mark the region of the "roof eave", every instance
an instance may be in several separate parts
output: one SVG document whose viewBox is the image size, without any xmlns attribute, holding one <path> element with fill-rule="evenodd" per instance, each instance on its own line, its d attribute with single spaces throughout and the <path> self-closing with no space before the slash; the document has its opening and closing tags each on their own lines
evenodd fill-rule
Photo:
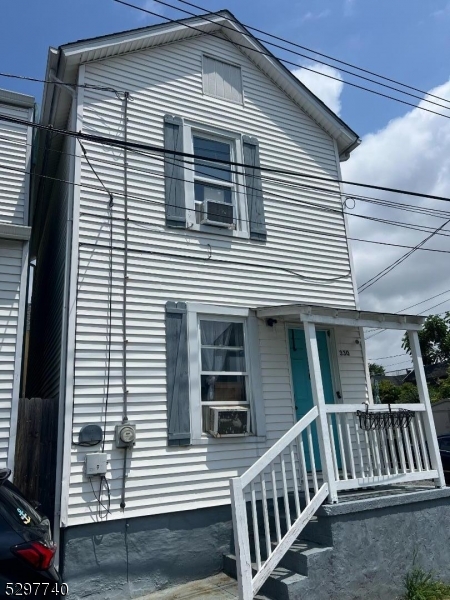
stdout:
<svg viewBox="0 0 450 600">
<path fill-rule="evenodd" d="M 61 59 L 64 63 L 64 81 L 68 83 L 76 83 L 79 65 L 84 63 L 111 57 L 129 52 L 130 47 L 135 51 L 154 47 L 164 43 L 176 42 L 204 33 L 220 30 L 222 25 L 226 23 L 228 27 L 221 32 L 233 43 L 242 43 L 242 36 L 251 50 L 247 50 L 238 45 L 238 49 L 263 71 L 270 78 L 312 119 L 336 141 L 340 160 L 347 160 L 352 150 L 360 144 L 359 136 L 301 82 L 227 10 L 198 17 L 190 17 L 177 22 L 160 24 L 66 44 L 59 48 Z M 200 30 L 197 34 L 193 27 Z M 62 79 L 62 72 L 58 77 Z M 190 27 L 185 27 L 188 22 Z"/>
</svg>

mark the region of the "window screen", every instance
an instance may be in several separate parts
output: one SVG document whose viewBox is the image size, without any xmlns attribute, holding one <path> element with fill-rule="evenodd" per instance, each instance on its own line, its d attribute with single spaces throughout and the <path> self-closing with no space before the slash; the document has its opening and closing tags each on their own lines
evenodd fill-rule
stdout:
<svg viewBox="0 0 450 600">
<path fill-rule="evenodd" d="M 203 90 L 204 94 L 237 103 L 242 103 L 242 79 L 240 67 L 204 55 L 203 62 Z"/>
</svg>

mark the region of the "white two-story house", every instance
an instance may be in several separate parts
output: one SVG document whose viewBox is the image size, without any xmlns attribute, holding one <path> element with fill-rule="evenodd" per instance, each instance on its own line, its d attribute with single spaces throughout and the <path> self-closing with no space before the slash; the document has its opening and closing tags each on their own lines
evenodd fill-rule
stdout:
<svg viewBox="0 0 450 600">
<path fill-rule="evenodd" d="M 29 220 L 30 177 L 33 130 L 26 125 L 34 120 L 34 97 L 7 90 L 0 89 L 0 362 L 1 366 L 0 387 L 0 467 L 14 469 L 14 462 L 18 407 L 20 392 L 24 326 L 26 310 L 30 231 Z"/>
<path fill-rule="evenodd" d="M 33 197 L 35 266 L 27 395 L 57 398 L 59 430 L 56 461 L 55 532 L 61 549 L 60 565 L 73 597 L 126 598 L 222 570 L 224 553 L 235 552 L 239 582 L 241 598 L 251 598 L 266 580 L 266 592 L 279 599 L 289 581 L 275 581 L 274 569 L 310 517 L 327 499 L 332 507 L 344 490 L 422 478 L 444 484 L 426 397 L 416 407 L 409 435 L 414 436 L 414 457 L 399 455 L 405 443 L 398 430 L 369 433 L 359 426 L 355 410 L 370 400 L 361 327 L 379 325 L 410 330 L 414 340 L 422 318 L 359 312 L 357 302 L 340 187 L 340 164 L 360 142 L 357 135 L 284 67 L 227 10 L 209 15 L 71 43 L 49 51 L 41 123 L 52 130 L 40 140 L 38 174 L 49 178 Z M 265 542 L 249 541 L 248 526 L 265 533 Z M 298 513 L 291 518 L 280 512 L 277 498 Z M 257 579 L 252 581 L 249 552 L 255 553 Z M 299 573 L 290 582 L 306 585 Z M 275 540 L 266 538 L 274 523 Z M 336 555 L 350 561 L 344 549 Z"/>
</svg>

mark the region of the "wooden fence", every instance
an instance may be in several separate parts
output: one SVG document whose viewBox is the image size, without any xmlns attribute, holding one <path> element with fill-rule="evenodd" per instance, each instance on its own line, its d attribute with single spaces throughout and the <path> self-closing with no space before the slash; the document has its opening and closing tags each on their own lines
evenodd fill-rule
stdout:
<svg viewBox="0 0 450 600">
<path fill-rule="evenodd" d="M 18 421 L 15 456 L 14 483 L 24 494 L 28 499 L 38 501 L 41 505 L 39 510 L 45 514 L 53 524 L 55 500 L 56 455 L 58 420 L 58 399 L 30 398 L 21 398 L 19 402 Z"/>
</svg>

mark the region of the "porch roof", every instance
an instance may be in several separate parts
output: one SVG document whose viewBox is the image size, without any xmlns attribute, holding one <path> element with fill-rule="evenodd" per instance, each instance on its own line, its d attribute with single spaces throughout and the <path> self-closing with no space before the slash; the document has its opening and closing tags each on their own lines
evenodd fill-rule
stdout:
<svg viewBox="0 0 450 600">
<path fill-rule="evenodd" d="M 259 307 L 255 309 L 258 318 L 275 318 L 279 320 L 307 322 L 332 326 L 369 327 L 385 329 L 420 330 L 426 317 L 418 315 L 400 314 L 358 310 L 347 308 L 306 304 L 290 304 L 286 305 Z"/>
</svg>

